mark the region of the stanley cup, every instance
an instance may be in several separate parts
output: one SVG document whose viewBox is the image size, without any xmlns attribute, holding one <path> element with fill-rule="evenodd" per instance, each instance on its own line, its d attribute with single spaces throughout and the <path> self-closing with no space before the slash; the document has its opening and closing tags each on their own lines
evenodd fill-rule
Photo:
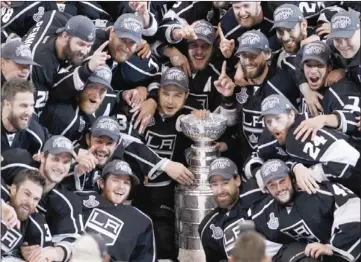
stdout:
<svg viewBox="0 0 361 262">
<path fill-rule="evenodd" d="M 207 118 L 201 120 L 190 114 L 184 117 L 180 120 L 182 132 L 195 142 L 191 147 L 190 153 L 187 159 L 188 160 L 189 168 L 195 176 L 195 183 L 191 186 L 187 186 L 177 185 L 175 192 L 176 229 L 177 229 L 176 237 L 179 248 L 179 257 L 181 261 L 196 262 L 201 262 L 205 261 L 205 257 L 198 232 L 198 227 L 203 218 L 214 209 L 216 205 L 207 179 L 210 163 L 220 155 L 216 147 L 214 141 L 220 138 L 226 129 L 227 125 L 227 119 L 224 115 L 210 113 Z"/>
</svg>

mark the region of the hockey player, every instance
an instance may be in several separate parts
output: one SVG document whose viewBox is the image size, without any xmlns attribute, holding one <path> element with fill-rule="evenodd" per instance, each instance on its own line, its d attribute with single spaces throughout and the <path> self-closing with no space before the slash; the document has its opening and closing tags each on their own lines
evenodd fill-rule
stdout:
<svg viewBox="0 0 361 262">
<path fill-rule="evenodd" d="M 133 173 L 130 167 L 126 162 L 119 160 L 113 160 L 104 167 L 99 180 L 99 184 L 102 191 L 101 195 L 95 192 L 82 192 L 78 193 L 82 201 L 83 214 L 85 223 L 84 228 L 85 232 L 90 233 L 99 234 L 105 241 L 112 260 L 117 261 L 134 261 L 155 262 L 157 259 L 152 221 L 148 216 L 132 206 L 124 204 L 129 195 L 131 188 L 139 184 L 139 179 Z"/>
<path fill-rule="evenodd" d="M 264 163 L 261 169 L 261 174 L 265 187 L 270 195 L 250 208 L 248 213 L 251 219 L 255 222 L 256 230 L 266 237 L 266 239 L 284 245 L 274 257 L 274 261 L 289 261 L 297 254 L 300 260 L 296 261 L 306 261 L 307 256 L 319 260 L 332 261 L 356 261 L 360 255 L 360 199 L 345 187 L 339 184 L 327 182 L 320 184 L 316 194 L 311 195 L 301 191 L 297 191 L 295 183 L 287 166 L 281 160 L 273 159 Z M 295 252 L 287 252 L 295 241 L 304 248 Z"/>
<path fill-rule="evenodd" d="M 252 204 L 263 196 L 255 181 L 242 182 L 235 164 L 230 159 L 221 157 L 213 161 L 209 168 L 208 178 L 217 207 L 202 220 L 198 230 L 206 256 L 207 262 L 211 262 L 226 261 L 231 255 L 239 234 L 239 222 L 247 218 L 247 210 Z"/>
<path fill-rule="evenodd" d="M 1 125 L 2 123 L 1 142 L 1 153 L 11 148 L 22 148 L 28 150 L 32 155 L 40 153 L 42 147 L 48 136 L 47 131 L 38 122 L 35 115 L 33 117 L 34 109 L 34 87 L 31 82 L 25 80 L 14 78 L 3 85 L 1 89 L 2 114 Z"/>
<path fill-rule="evenodd" d="M 31 56 L 31 52 L 29 48 L 25 44 L 20 41 L 14 40 L 4 44 L 1 50 L 2 57 L 1 58 L 1 85 L 13 78 L 19 78 L 24 80 L 28 79 L 30 73 L 29 69 L 30 65 L 39 65 L 35 62 L 34 62 Z"/>
</svg>

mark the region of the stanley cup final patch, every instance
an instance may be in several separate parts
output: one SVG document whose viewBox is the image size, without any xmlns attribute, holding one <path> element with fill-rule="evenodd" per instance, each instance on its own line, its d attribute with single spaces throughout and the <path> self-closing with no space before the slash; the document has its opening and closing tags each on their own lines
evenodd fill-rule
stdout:
<svg viewBox="0 0 361 262">
<path fill-rule="evenodd" d="M 210 228 L 212 231 L 212 238 L 216 239 L 217 240 L 221 239 L 222 237 L 223 239 L 223 230 L 219 227 L 218 227 L 213 224 L 212 225 L 211 223 Z"/>
<path fill-rule="evenodd" d="M 98 206 L 99 205 L 99 201 L 97 201 L 95 196 L 94 195 L 90 195 L 88 200 L 83 200 L 83 205 L 88 208 L 93 208 Z"/>
<path fill-rule="evenodd" d="M 273 212 L 271 213 L 270 214 L 270 218 L 268 222 L 267 223 L 269 229 L 274 230 L 278 229 L 279 225 L 279 220 L 276 216 L 275 218 L 275 214 Z"/>
<path fill-rule="evenodd" d="M 247 88 L 243 87 L 242 87 L 240 92 L 236 93 L 236 98 L 238 102 L 238 103 L 243 104 L 247 102 L 249 95 L 247 93 Z"/>
</svg>

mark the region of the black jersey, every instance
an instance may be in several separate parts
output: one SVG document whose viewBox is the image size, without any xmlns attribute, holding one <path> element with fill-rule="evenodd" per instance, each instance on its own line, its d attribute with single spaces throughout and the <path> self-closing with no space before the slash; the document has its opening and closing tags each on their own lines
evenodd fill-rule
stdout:
<svg viewBox="0 0 361 262">
<path fill-rule="evenodd" d="M 263 196 L 255 180 L 251 180 L 241 184 L 240 196 L 238 200 L 231 210 L 223 209 L 218 207 L 204 217 L 198 229 L 198 230 L 206 256 L 206 262 L 213 262 L 226 261 L 231 254 L 233 248 L 240 233 L 239 228 L 239 223 L 247 218 L 247 210 L 255 201 Z"/>
<path fill-rule="evenodd" d="M 293 205 L 285 206 L 280 204 L 270 196 L 251 207 L 248 213 L 250 217 L 255 223 L 256 229 L 270 241 L 282 244 L 288 244 L 296 241 L 306 243 L 312 243 L 317 242 L 329 245 L 334 252 L 340 255 L 348 261 L 354 261 L 360 254 L 360 233 L 361 228 L 359 207 L 360 209 L 360 199 L 354 195 L 351 191 L 339 184 L 335 184 L 328 182 L 321 184 L 316 194 L 310 194 L 300 191 L 295 193 Z"/>
<path fill-rule="evenodd" d="M 84 220 L 84 228 L 85 232 L 99 234 L 105 241 L 112 260 L 117 261 L 134 261 L 155 262 L 157 259 L 155 248 L 155 242 L 152 222 L 150 218 L 134 207 L 130 205 L 116 205 L 112 203 L 104 197 L 94 192 L 78 192 L 82 205 Z"/>
</svg>

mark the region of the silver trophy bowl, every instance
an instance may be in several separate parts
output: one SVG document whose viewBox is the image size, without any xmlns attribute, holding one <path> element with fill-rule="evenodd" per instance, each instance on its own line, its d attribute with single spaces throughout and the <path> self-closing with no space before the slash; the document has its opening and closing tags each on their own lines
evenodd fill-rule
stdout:
<svg viewBox="0 0 361 262">
<path fill-rule="evenodd" d="M 227 119 L 225 116 L 218 114 L 211 113 L 204 119 L 197 119 L 194 115 L 190 114 L 180 119 L 180 124 L 182 131 L 187 137 L 196 142 L 196 144 L 207 144 L 216 140 L 220 138 L 225 131 L 227 127 Z"/>
</svg>

